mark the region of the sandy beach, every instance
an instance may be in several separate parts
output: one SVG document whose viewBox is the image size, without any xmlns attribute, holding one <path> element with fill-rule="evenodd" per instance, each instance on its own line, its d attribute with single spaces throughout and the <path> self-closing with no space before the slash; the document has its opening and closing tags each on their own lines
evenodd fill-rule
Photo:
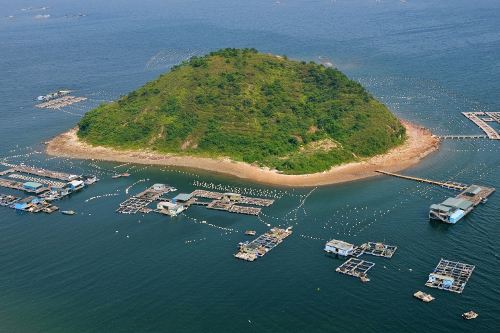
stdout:
<svg viewBox="0 0 500 333">
<path fill-rule="evenodd" d="M 273 185 L 288 186 L 315 186 L 341 183 L 376 176 L 375 170 L 381 169 L 393 172 L 399 171 L 414 165 L 429 154 L 438 149 L 439 139 L 431 134 L 428 130 L 405 121 L 401 121 L 407 129 L 408 140 L 402 145 L 382 155 L 378 155 L 360 162 L 350 163 L 334 167 L 328 171 L 318 173 L 302 175 L 285 175 L 269 169 L 257 167 L 246 163 L 233 161 L 228 158 L 214 159 L 210 158 L 179 156 L 168 154 L 160 154 L 149 151 L 116 150 L 111 148 L 89 145 L 79 140 L 76 134 L 77 128 L 72 129 L 55 137 L 47 143 L 46 151 L 49 155 L 69 158 L 86 159 L 156 165 L 174 166 L 199 169 L 233 176 L 255 182 Z"/>
</svg>

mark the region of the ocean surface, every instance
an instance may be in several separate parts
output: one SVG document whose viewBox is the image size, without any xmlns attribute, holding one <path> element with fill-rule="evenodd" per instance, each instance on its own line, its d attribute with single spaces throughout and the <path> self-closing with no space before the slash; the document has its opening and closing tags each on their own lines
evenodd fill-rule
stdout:
<svg viewBox="0 0 500 333">
<path fill-rule="evenodd" d="M 43 142 L 75 125 L 83 114 L 100 103 L 113 100 L 161 74 L 184 59 L 224 47 L 250 47 L 300 60 L 328 61 L 364 85 L 399 116 L 429 128 L 436 134 L 482 134 L 460 113 L 466 111 L 500 111 L 500 2 L 496 0 L 397 0 L 219 0 L 122 1 L 0 0 L 0 160 L 12 163 L 24 163 L 68 172 L 97 174 L 100 182 L 56 204 L 62 208 L 75 210 L 77 215 L 22 214 L 0 206 L 0 332 L 441 332 L 496 332 L 500 313 L 499 277 L 500 193 L 494 194 L 491 199 L 453 227 L 428 221 L 428 206 L 455 194 L 449 190 L 386 176 L 340 185 L 302 189 L 267 187 L 194 170 L 54 158 L 45 155 Z M 193 207 L 176 219 L 156 214 L 121 215 L 114 212 L 120 202 L 156 182 L 171 184 L 184 193 L 195 188 L 218 189 L 274 198 L 276 202 L 257 219 Z M 404 173 L 418 176 L 500 188 L 500 142 L 481 140 L 445 140 L 439 151 Z M 342 260 L 324 256 L 324 243 L 333 237 L 358 244 L 368 241 L 382 241 L 399 246 L 393 259 L 365 257 L 376 264 L 369 274 L 370 283 L 334 272 Z M 242 233 L 249 228 L 263 234 L 271 226 L 293 226 L 294 234 L 264 257 L 250 264 L 232 258 L 239 242 L 249 239 Z M 427 277 L 441 258 L 477 265 L 462 295 L 424 287 Z M 34 108 L 34 97 L 65 87 L 89 100 L 57 111 Z M 411 297 L 417 289 L 432 293 L 437 299 L 428 305 Z M 480 314 L 475 321 L 463 321 L 460 314 L 471 309 Z M 130 178 L 110 179 L 115 172 L 131 172 Z"/>
</svg>

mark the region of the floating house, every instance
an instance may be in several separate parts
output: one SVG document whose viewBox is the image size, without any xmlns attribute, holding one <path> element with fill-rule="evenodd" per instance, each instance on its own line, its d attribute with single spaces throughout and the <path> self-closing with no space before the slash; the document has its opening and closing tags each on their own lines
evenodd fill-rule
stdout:
<svg viewBox="0 0 500 333">
<path fill-rule="evenodd" d="M 430 275 L 429 273 L 428 283 L 433 284 L 440 284 L 442 287 L 442 289 L 448 289 L 452 287 L 455 281 L 453 277 L 445 275 L 435 273 L 431 273 Z"/>
<path fill-rule="evenodd" d="M 32 182 L 31 181 L 23 183 L 23 187 L 26 191 L 33 192 L 37 192 L 41 190 L 45 187 L 43 184 L 36 182 Z"/>
<path fill-rule="evenodd" d="M 35 197 L 31 196 L 24 198 L 14 204 L 14 208 L 17 210 L 22 210 L 24 211 L 30 209 L 28 208 L 32 206 L 32 201 L 35 200 Z"/>
<path fill-rule="evenodd" d="M 434 204 L 430 206 L 429 217 L 430 219 L 439 220 L 446 223 L 454 224 L 462 218 L 469 212 L 474 208 L 474 203 L 470 201 L 462 198 L 449 198 L 440 204 Z"/>
<path fill-rule="evenodd" d="M 184 193 L 180 193 L 171 200 L 175 203 L 179 202 L 181 203 L 185 203 L 192 199 L 193 195 L 191 194 Z"/>
<path fill-rule="evenodd" d="M 159 211 L 161 213 L 172 216 L 176 216 L 186 209 L 185 206 L 171 202 L 160 202 L 157 204 L 157 208 Z"/>
<path fill-rule="evenodd" d="M 73 180 L 68 183 L 68 188 L 72 191 L 76 191 L 82 189 L 85 185 L 83 181 L 79 180 Z"/>
<path fill-rule="evenodd" d="M 328 253 L 334 254 L 342 256 L 347 256 L 352 255 L 355 249 L 354 245 L 343 241 L 339 240 L 332 239 L 326 243 L 324 250 Z"/>
</svg>

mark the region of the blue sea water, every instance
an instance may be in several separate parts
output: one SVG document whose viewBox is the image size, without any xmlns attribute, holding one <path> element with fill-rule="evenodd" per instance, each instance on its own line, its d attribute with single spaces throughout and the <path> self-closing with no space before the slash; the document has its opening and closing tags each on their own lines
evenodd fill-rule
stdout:
<svg viewBox="0 0 500 333">
<path fill-rule="evenodd" d="M 481 134 L 480 130 L 460 114 L 465 111 L 500 111 L 500 1 L 365 0 L 222 0 L 64 1 L 60 0 L 0 1 L 0 157 L 3 161 L 36 165 L 64 171 L 97 174 L 102 180 L 84 191 L 57 203 L 62 209 L 75 209 L 77 216 L 20 214 L 2 207 L 0 218 L 0 332 L 353 332 L 492 332 L 498 330 L 500 265 L 498 239 L 500 235 L 500 197 L 497 193 L 454 227 L 427 221 L 428 206 L 453 194 L 450 190 L 384 177 L 339 185 L 304 189 L 266 187 L 199 171 L 52 158 L 43 153 L 43 142 L 75 125 L 84 113 L 100 103 L 112 100 L 152 79 L 184 59 L 224 47 L 251 47 L 296 59 L 318 61 L 326 59 L 364 85 L 399 116 L 429 128 L 436 134 Z M 125 216 L 114 213 L 120 201 L 156 182 L 166 182 L 185 192 L 203 186 L 275 197 L 277 202 L 258 218 L 234 215 L 193 207 L 182 216 L 172 219 L 153 214 Z M 444 141 L 439 151 L 405 173 L 437 179 L 481 184 L 500 188 L 500 143 L 486 140 Z M 376 263 L 367 285 L 334 271 L 342 261 L 324 256 L 322 248 L 331 237 L 353 242 L 382 241 L 399 246 L 393 259 L 368 258 Z M 231 257 L 247 228 L 265 232 L 269 225 L 294 226 L 294 234 L 266 256 L 253 263 L 240 262 Z M 424 282 L 441 257 L 477 265 L 462 295 L 426 288 Z M 64 87 L 89 100 L 58 111 L 34 108 L 34 97 Z M 437 299 L 426 305 L 411 297 L 417 289 L 432 293 Z M 460 314 L 472 309 L 481 315 L 473 322 L 462 321 Z M 128 170 L 130 177 L 113 181 L 110 175 Z"/>
</svg>

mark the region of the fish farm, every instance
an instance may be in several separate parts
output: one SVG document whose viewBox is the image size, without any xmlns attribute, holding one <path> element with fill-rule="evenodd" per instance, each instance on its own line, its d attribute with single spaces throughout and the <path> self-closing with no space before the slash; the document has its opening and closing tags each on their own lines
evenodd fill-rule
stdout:
<svg viewBox="0 0 500 333">
<path fill-rule="evenodd" d="M 267 207 L 274 203 L 274 200 L 269 199 L 249 197 L 243 196 L 237 193 L 225 193 L 215 192 L 197 189 L 190 193 L 181 193 L 172 198 L 161 197 L 165 194 L 178 190 L 165 184 L 156 184 L 140 193 L 129 198 L 120 204 L 116 212 L 127 214 L 134 214 L 138 212 L 147 213 L 153 211 L 167 215 L 174 216 L 187 209 L 192 205 L 201 206 L 211 209 L 224 211 L 233 213 L 258 216 L 261 211 L 261 207 Z M 159 201 L 156 209 L 147 207 L 155 201 Z M 209 201 L 202 199 L 211 199 Z"/>
<path fill-rule="evenodd" d="M 62 90 L 43 96 L 38 96 L 37 100 L 43 103 L 41 103 L 34 105 L 38 108 L 42 108 L 49 109 L 58 110 L 64 107 L 87 100 L 87 97 L 77 97 L 69 95 L 72 92 L 68 90 Z"/>
<path fill-rule="evenodd" d="M 290 227 L 286 229 L 277 228 L 273 228 L 269 231 L 253 240 L 250 242 L 246 241 L 239 244 L 239 250 L 234 256 L 235 258 L 240 259 L 247 261 L 253 261 L 260 257 L 264 256 L 266 254 L 275 247 L 283 242 L 283 240 L 292 234 L 292 228 Z"/>
<path fill-rule="evenodd" d="M 0 163 L 9 169 L 0 172 L 0 187 L 24 192 L 30 194 L 28 197 L 20 197 L 8 194 L 0 194 L 0 205 L 22 211 L 34 213 L 42 212 L 51 213 L 59 209 L 52 202 L 58 200 L 84 188 L 85 187 L 94 183 L 98 180 L 95 176 L 81 175 L 75 175 L 67 173 L 32 167 L 24 165 L 17 165 L 5 163 Z"/>
<path fill-rule="evenodd" d="M 364 282 L 370 281 L 366 273 L 376 264 L 371 262 L 359 259 L 357 259 L 364 254 L 387 258 L 391 259 L 397 249 L 397 246 L 389 245 L 379 242 L 368 242 L 359 246 L 340 240 L 332 239 L 326 243 L 324 250 L 329 254 L 333 254 L 344 257 L 350 257 L 348 260 L 338 267 L 336 269 L 337 272 L 360 278 Z"/>
<path fill-rule="evenodd" d="M 375 266 L 375 263 L 363 260 L 356 258 L 351 258 L 343 263 L 343 264 L 336 268 L 336 272 L 347 275 L 360 278 L 364 282 L 370 281 L 367 276 L 368 271 Z"/>
<path fill-rule="evenodd" d="M 429 287 L 445 290 L 457 293 L 462 293 L 476 266 L 458 262 L 441 259 L 433 272 L 429 274 L 429 278 L 425 285 Z"/>
</svg>

